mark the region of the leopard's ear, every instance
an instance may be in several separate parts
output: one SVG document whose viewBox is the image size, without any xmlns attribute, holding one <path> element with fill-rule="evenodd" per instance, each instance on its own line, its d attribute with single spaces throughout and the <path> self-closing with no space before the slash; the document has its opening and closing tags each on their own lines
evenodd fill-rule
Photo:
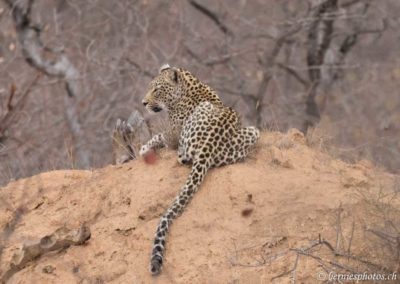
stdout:
<svg viewBox="0 0 400 284">
<path fill-rule="evenodd" d="M 160 74 L 164 71 L 168 69 L 172 69 L 171 68 L 169 64 L 164 64 L 160 67 L 159 72 Z"/>
<path fill-rule="evenodd" d="M 169 78 L 173 83 L 177 83 L 178 81 L 178 69 L 174 67 L 170 67 L 170 65 L 168 64 L 163 64 L 159 70 L 159 72 L 160 74 L 165 71 L 169 73 L 167 74 Z"/>
<path fill-rule="evenodd" d="M 177 83 L 178 83 L 178 69 L 176 68 L 171 68 L 170 75 L 170 79 L 171 77 L 172 82 Z"/>
</svg>

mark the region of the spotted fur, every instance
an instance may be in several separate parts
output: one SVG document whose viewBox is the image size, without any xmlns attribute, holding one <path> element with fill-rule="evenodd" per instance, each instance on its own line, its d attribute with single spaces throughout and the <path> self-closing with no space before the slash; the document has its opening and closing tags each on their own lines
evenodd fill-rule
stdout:
<svg viewBox="0 0 400 284">
<path fill-rule="evenodd" d="M 156 231 L 150 263 L 150 271 L 154 276 L 160 273 L 162 267 L 165 251 L 166 239 L 171 222 L 179 216 L 197 191 L 207 172 L 210 168 L 234 163 L 246 157 L 249 151 L 259 138 L 259 130 L 254 127 L 241 127 L 239 116 L 232 108 L 224 106 L 217 94 L 208 86 L 200 81 L 189 72 L 180 68 L 173 68 L 168 65 L 163 65 L 158 76 L 150 83 L 148 92 L 142 102 L 150 112 L 158 112 L 164 109 L 168 112 L 168 116 L 172 129 L 178 129 L 180 133 L 178 151 L 178 161 L 182 164 L 192 163 L 192 168 L 186 182 L 172 204 L 161 217 Z M 163 147 L 166 143 L 164 133 L 159 133 L 141 147 L 140 154 L 144 155 L 151 149 Z"/>
</svg>

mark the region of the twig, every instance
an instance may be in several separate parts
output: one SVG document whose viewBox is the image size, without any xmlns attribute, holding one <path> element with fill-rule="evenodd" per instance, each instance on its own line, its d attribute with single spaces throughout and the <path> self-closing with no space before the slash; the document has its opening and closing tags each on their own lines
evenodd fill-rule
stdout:
<svg viewBox="0 0 400 284">
<path fill-rule="evenodd" d="M 355 222 L 353 218 L 352 227 L 351 233 L 348 246 L 347 251 L 348 254 L 350 254 L 352 242 L 354 234 L 355 226 Z"/>
<path fill-rule="evenodd" d="M 31 92 L 34 86 L 36 86 L 41 76 L 38 74 L 29 84 L 22 95 L 21 96 L 14 105 L 12 105 L 12 101 L 16 91 L 16 87 L 13 83 L 10 88 L 10 94 L 7 105 L 7 111 L 4 115 L 0 120 L 0 138 L 3 138 L 5 130 L 9 128 L 11 124 L 13 124 L 14 120 L 13 119 L 15 116 L 17 111 L 22 109 L 27 97 Z"/>
<path fill-rule="evenodd" d="M 326 262 L 332 265 L 345 270 L 354 274 L 358 273 L 357 271 L 353 269 L 343 265 L 336 262 L 330 261 L 326 261 Z M 317 260 L 321 262 L 325 262 L 321 257 L 314 255 L 307 251 L 299 250 L 295 249 L 294 251 L 295 251 L 299 254 L 303 255 L 308 256 Z"/>
<path fill-rule="evenodd" d="M 298 254 L 296 254 L 296 258 L 293 268 L 278 275 L 271 278 L 271 282 L 272 281 L 279 278 L 283 277 L 290 274 L 291 273 L 292 273 L 297 269 L 298 261 L 300 257 L 300 255 Z"/>
<path fill-rule="evenodd" d="M 216 13 L 212 11 L 206 7 L 201 4 L 200 4 L 193 0 L 188 0 L 190 4 L 191 5 L 200 12 L 206 16 L 213 21 L 224 34 L 229 35 L 233 35 L 231 31 L 225 26 L 216 14 Z"/>
<path fill-rule="evenodd" d="M 308 81 L 303 78 L 302 77 L 299 73 L 298 73 L 292 68 L 291 67 L 281 63 L 277 63 L 277 66 L 282 69 L 286 71 L 287 73 L 291 75 L 300 83 L 305 87 L 307 87 L 309 85 Z"/>
<path fill-rule="evenodd" d="M 296 278 L 297 274 L 296 276 L 297 270 L 297 268 L 300 256 L 301 255 L 297 254 L 294 266 L 292 270 L 292 283 L 295 284 L 296 282 L 297 276 Z"/>
<path fill-rule="evenodd" d="M 143 68 L 136 62 L 131 59 L 132 58 L 126 57 L 125 59 L 126 61 L 137 69 L 138 69 L 138 71 L 147 77 L 152 78 L 156 77 L 155 76 L 153 73 Z"/>
<path fill-rule="evenodd" d="M 341 202 L 338 208 L 336 231 L 336 243 L 335 250 L 338 251 L 339 249 L 340 244 L 341 240 L 342 229 L 341 228 L 341 217 L 342 207 Z"/>
<path fill-rule="evenodd" d="M 367 260 L 363 259 L 360 257 L 345 253 L 342 253 L 334 249 L 332 245 L 327 241 L 325 240 L 321 240 L 318 244 L 318 245 L 321 244 L 326 245 L 334 254 L 336 256 L 348 258 L 368 265 L 379 269 L 386 272 L 390 272 L 387 268 L 380 265 Z"/>
<path fill-rule="evenodd" d="M 347 7 L 349 7 L 356 4 L 360 2 L 362 0 L 349 0 L 348 2 L 344 2 L 340 4 L 341 9 L 342 8 Z"/>
<path fill-rule="evenodd" d="M 7 111 L 12 111 L 13 108 L 12 103 L 13 98 L 16 90 L 16 87 L 14 83 L 12 83 L 10 87 L 10 93 L 7 103 Z"/>
<path fill-rule="evenodd" d="M 372 229 L 366 229 L 367 232 L 370 232 L 375 235 L 382 239 L 383 239 L 392 244 L 396 244 L 397 243 L 396 239 L 397 241 L 398 236 L 393 236 L 383 232 Z"/>
</svg>

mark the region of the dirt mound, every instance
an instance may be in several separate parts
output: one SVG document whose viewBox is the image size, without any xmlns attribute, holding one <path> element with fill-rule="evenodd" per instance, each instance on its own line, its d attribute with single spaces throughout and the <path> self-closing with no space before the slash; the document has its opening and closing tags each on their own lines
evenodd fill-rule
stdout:
<svg viewBox="0 0 400 284">
<path fill-rule="evenodd" d="M 153 278 L 148 271 L 149 254 L 158 218 L 169 205 L 185 181 L 190 169 L 178 164 L 175 152 L 168 150 L 160 151 L 156 164 L 147 164 L 140 160 L 92 171 L 56 171 L 13 182 L 0 189 L 0 222 L 2 237 L 0 272 L 3 278 L 8 273 L 8 283 L 230 283 L 286 283 L 293 279 L 306 283 L 314 283 L 330 271 L 355 272 L 363 271 L 389 273 L 398 270 L 393 264 L 396 257 L 395 241 L 389 246 L 376 247 L 385 236 L 394 237 L 399 218 L 396 182 L 395 177 L 380 171 L 367 162 L 350 165 L 308 147 L 302 134 L 295 130 L 285 133 L 264 133 L 257 148 L 245 162 L 212 170 L 208 174 L 200 190 L 182 216 L 173 224 L 168 241 L 164 268 L 160 276 Z M 90 230 L 90 240 L 46 252 L 18 266 L 18 254 L 31 243 L 46 244 L 60 228 L 77 229 L 84 225 Z"/>
</svg>

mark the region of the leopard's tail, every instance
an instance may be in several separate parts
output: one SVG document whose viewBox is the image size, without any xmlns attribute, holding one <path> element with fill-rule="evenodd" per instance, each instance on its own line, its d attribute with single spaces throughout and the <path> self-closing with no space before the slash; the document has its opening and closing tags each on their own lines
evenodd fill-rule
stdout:
<svg viewBox="0 0 400 284">
<path fill-rule="evenodd" d="M 172 204 L 161 217 L 156 231 L 151 258 L 150 267 L 150 271 L 154 276 L 161 272 L 165 250 L 166 238 L 172 221 L 179 216 L 197 191 L 209 168 L 209 163 L 205 160 L 198 160 L 193 163 L 191 172 L 189 175 L 185 184 Z"/>
</svg>

